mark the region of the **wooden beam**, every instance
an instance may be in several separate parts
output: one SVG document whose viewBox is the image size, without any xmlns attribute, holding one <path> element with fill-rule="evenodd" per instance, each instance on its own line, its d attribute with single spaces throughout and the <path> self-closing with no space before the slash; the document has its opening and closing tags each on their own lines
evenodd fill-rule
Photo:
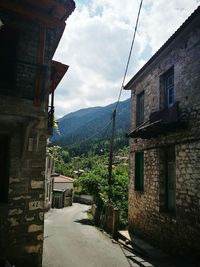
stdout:
<svg viewBox="0 0 200 267">
<path fill-rule="evenodd" d="M 26 3 L 28 3 L 28 5 L 39 10 L 41 10 L 47 13 L 52 15 L 57 18 L 61 20 L 63 20 L 63 17 L 69 16 L 73 11 L 75 7 L 75 3 L 74 5 L 69 1 L 64 4 L 54 0 L 41 0 L 37 1 L 29 0 L 25 0 Z"/>
<path fill-rule="evenodd" d="M 34 10 L 26 6 L 25 6 L 18 2 L 17 3 L 3 0 L 1 0 L 0 3 L 0 11 L 4 11 L 12 13 L 14 13 L 17 15 L 24 17 L 25 19 L 34 21 L 35 23 L 42 24 L 50 28 L 60 27 L 64 27 L 66 22 L 59 19 L 38 10 Z"/>
</svg>

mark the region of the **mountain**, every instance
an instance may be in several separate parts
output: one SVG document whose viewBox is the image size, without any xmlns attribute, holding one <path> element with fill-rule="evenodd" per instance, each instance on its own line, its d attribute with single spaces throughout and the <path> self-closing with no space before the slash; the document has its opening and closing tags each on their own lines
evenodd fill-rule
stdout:
<svg viewBox="0 0 200 267">
<path fill-rule="evenodd" d="M 104 107 L 95 107 L 83 109 L 76 111 L 66 115 L 58 120 L 58 128 L 54 130 L 53 137 L 52 135 L 51 141 L 53 144 L 57 144 L 63 147 L 76 144 L 82 143 L 88 139 L 92 141 L 98 138 L 105 139 L 109 137 L 111 132 L 111 124 L 108 123 L 111 121 L 112 112 L 117 104 L 114 103 Z M 123 101 L 119 102 L 116 115 L 116 136 L 122 136 L 129 131 L 130 119 L 130 99 Z M 108 127 L 104 126 L 108 125 Z"/>
</svg>

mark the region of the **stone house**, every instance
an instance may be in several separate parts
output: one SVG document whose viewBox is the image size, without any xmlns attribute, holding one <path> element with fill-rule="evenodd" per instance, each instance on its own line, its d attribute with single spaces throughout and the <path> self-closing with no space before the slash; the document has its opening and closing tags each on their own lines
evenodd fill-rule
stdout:
<svg viewBox="0 0 200 267">
<path fill-rule="evenodd" d="M 41 266 L 42 262 L 44 215 L 44 203 L 45 165 L 47 138 L 52 131 L 54 106 L 53 108 L 54 90 L 67 70 L 68 66 L 52 60 L 54 54 L 65 27 L 66 20 L 75 8 L 74 0 L 45 0 L 41 1 L 29 0 L 14 1 L 10 0 L 0 0 L 0 7 L 0 121 L 0 265 L 4 266 L 6 260 L 17 267 L 27 266 L 32 267 Z M 51 96 L 49 102 L 49 93 Z"/>
<path fill-rule="evenodd" d="M 59 189 L 63 190 L 70 189 L 70 190 L 72 189 L 73 191 L 74 185 L 73 187 L 74 180 L 73 178 L 64 176 L 62 175 L 55 175 L 53 176 L 54 182 L 54 189 Z"/>
<path fill-rule="evenodd" d="M 57 207 L 61 208 L 63 207 L 72 206 L 73 200 L 73 191 L 74 187 L 73 182 L 74 184 L 74 179 L 70 177 L 68 177 L 61 175 L 54 175 L 53 178 L 53 198 L 52 207 Z"/>
<path fill-rule="evenodd" d="M 132 108 L 130 139 L 130 172 L 129 195 L 129 230 L 138 234 L 149 241 L 172 252 L 183 254 L 191 252 L 191 257 L 199 257 L 200 253 L 200 59 L 200 7 L 199 6 L 182 25 L 137 73 L 125 86 L 125 90 L 131 90 Z"/>
</svg>

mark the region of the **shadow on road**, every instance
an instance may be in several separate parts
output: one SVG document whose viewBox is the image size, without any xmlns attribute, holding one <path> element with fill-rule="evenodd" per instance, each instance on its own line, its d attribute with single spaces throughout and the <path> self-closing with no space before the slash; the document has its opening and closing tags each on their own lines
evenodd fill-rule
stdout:
<svg viewBox="0 0 200 267">
<path fill-rule="evenodd" d="M 86 218 L 86 219 L 75 220 L 74 222 L 79 223 L 85 225 L 94 225 L 93 221 L 90 219 Z"/>
</svg>

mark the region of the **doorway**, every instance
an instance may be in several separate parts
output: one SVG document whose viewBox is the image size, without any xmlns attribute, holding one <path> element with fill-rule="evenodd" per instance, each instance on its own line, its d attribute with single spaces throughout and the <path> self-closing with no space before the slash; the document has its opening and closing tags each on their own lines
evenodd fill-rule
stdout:
<svg viewBox="0 0 200 267">
<path fill-rule="evenodd" d="M 5 135 L 0 135 L 0 202 L 3 203 L 7 203 L 8 201 L 8 197 L 9 179 L 9 136 Z"/>
</svg>

